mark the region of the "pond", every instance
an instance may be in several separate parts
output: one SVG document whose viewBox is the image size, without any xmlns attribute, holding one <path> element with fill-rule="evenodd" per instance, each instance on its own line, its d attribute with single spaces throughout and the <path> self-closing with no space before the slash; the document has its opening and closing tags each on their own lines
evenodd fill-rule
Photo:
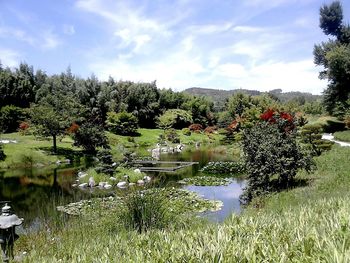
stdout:
<svg viewBox="0 0 350 263">
<path fill-rule="evenodd" d="M 23 229 L 27 231 L 35 230 L 41 224 L 51 217 L 60 216 L 56 209 L 57 205 L 64 205 L 68 203 L 103 195 L 113 194 L 116 191 L 111 191 L 107 193 L 103 191 L 82 191 L 72 186 L 75 182 L 78 171 L 84 170 L 85 166 L 80 164 L 76 165 L 64 165 L 48 168 L 16 169 L 0 171 L 0 201 L 11 201 L 11 205 L 18 216 L 25 218 Z M 173 186 L 180 187 L 196 192 L 203 197 L 208 199 L 221 200 L 224 205 L 220 211 L 211 213 L 206 213 L 205 216 L 215 221 L 222 221 L 233 212 L 237 214 L 240 210 L 240 206 L 238 198 L 245 184 L 244 180 L 234 179 L 226 186 L 196 186 L 180 185 L 176 182 L 184 178 L 196 176 L 200 174 L 200 169 L 210 161 L 228 161 L 234 158 L 224 154 L 212 151 L 210 148 L 195 149 L 187 150 L 180 153 L 166 154 L 161 155 L 161 161 L 183 161 L 198 162 L 199 164 L 170 173 L 154 172 L 148 174 L 156 178 L 154 182 L 155 187 Z"/>
</svg>

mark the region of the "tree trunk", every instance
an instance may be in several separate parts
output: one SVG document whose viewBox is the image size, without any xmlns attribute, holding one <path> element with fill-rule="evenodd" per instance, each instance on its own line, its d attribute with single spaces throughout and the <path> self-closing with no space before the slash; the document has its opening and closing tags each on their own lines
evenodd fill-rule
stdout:
<svg viewBox="0 0 350 263">
<path fill-rule="evenodd" d="M 56 135 L 53 135 L 53 151 L 56 155 L 57 151 L 57 146 L 56 139 Z"/>
</svg>

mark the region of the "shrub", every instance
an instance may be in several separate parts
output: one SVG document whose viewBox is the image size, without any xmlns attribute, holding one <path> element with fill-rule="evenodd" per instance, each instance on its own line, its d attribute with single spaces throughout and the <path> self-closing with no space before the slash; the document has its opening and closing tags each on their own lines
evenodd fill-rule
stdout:
<svg viewBox="0 0 350 263">
<path fill-rule="evenodd" d="M 185 136 L 190 136 L 191 134 L 191 132 L 189 128 L 184 128 L 183 127 L 182 132 Z"/>
<path fill-rule="evenodd" d="M 180 143 L 180 138 L 175 129 L 169 129 L 165 131 L 165 138 L 169 141 L 173 143 Z"/>
<path fill-rule="evenodd" d="M 204 131 L 204 132 L 209 134 L 213 133 L 217 130 L 216 126 L 209 126 L 205 128 Z"/>
<path fill-rule="evenodd" d="M 158 117 L 157 123 L 159 128 L 164 129 L 174 128 L 175 129 L 181 129 L 188 126 L 192 121 L 192 117 L 190 112 L 180 109 L 170 109 L 165 112 L 165 113 Z"/>
<path fill-rule="evenodd" d="M 22 121 L 24 122 L 21 122 L 19 126 L 19 130 L 20 134 L 24 135 L 27 134 L 28 130 L 29 130 L 30 126 L 28 122 Z"/>
<path fill-rule="evenodd" d="M 203 130 L 203 126 L 200 124 L 191 124 L 188 128 L 190 129 L 188 130 L 195 132 L 199 132 Z"/>
<path fill-rule="evenodd" d="M 333 144 L 333 142 L 325 140 L 322 139 L 322 129 L 321 125 L 317 124 L 308 124 L 303 127 L 301 131 L 301 137 L 303 142 L 307 144 L 313 156 L 320 156 L 323 151 L 330 150 Z"/>
<path fill-rule="evenodd" d="M 345 117 L 344 120 L 345 125 L 347 129 L 350 129 L 350 115 L 349 115 Z"/>
<path fill-rule="evenodd" d="M 295 134 L 295 130 L 290 128 L 295 127 L 290 120 L 290 115 L 273 114 L 270 110 L 261 118 L 265 121 L 259 123 L 251 129 L 246 129 L 243 134 L 243 149 L 245 161 L 245 165 L 247 172 L 248 184 L 241 198 L 243 202 L 250 202 L 254 197 L 274 191 L 284 189 L 290 187 L 298 170 L 303 169 L 310 170 L 312 167 L 312 160 L 309 156 L 305 156 L 296 142 Z"/>
<path fill-rule="evenodd" d="M 108 111 L 107 116 L 106 124 L 109 130 L 114 133 L 120 135 L 134 135 L 137 133 L 138 123 L 138 119 L 131 113 L 123 112 L 117 113 L 113 112 L 109 112 Z"/>
<path fill-rule="evenodd" d="M 168 226 L 170 222 L 170 217 L 163 197 L 152 193 L 135 192 L 128 195 L 124 198 L 124 205 L 122 210 L 119 215 L 119 221 L 121 221 L 127 229 L 131 229 L 136 230 L 140 233 L 145 232 L 151 229 L 162 229 Z"/>
<path fill-rule="evenodd" d="M 73 137 L 74 139 L 74 145 L 77 146 L 81 146 L 87 153 L 94 154 L 96 153 L 96 149 L 97 147 L 101 147 L 108 148 L 108 143 L 106 135 L 105 137 L 104 129 L 91 123 L 84 123 L 76 132 Z"/>
<path fill-rule="evenodd" d="M 69 128 L 67 129 L 67 133 L 70 134 L 74 134 L 78 131 L 79 127 L 79 125 L 74 122 L 73 122 Z"/>
</svg>

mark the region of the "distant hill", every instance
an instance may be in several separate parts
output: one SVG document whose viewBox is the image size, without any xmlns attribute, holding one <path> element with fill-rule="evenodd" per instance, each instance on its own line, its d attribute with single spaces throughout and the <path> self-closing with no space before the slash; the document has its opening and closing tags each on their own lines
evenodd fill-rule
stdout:
<svg viewBox="0 0 350 263">
<path fill-rule="evenodd" d="M 206 96 L 211 98 L 214 103 L 215 108 L 222 108 L 226 100 L 231 96 L 236 93 L 242 93 L 254 96 L 258 95 L 267 94 L 269 93 L 277 98 L 282 102 L 286 102 L 292 100 L 297 100 L 302 102 L 313 101 L 321 99 L 323 97 L 320 95 L 314 95 L 310 93 L 302 92 L 283 92 L 279 89 L 272 90 L 268 92 L 262 92 L 255 90 L 240 89 L 228 90 L 211 89 L 205 88 L 194 87 L 184 90 L 183 92 L 193 95 L 198 96 Z"/>
</svg>

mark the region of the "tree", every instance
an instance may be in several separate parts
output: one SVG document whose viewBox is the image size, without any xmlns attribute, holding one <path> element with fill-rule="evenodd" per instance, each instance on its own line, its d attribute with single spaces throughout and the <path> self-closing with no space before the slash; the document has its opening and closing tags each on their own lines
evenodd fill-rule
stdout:
<svg viewBox="0 0 350 263">
<path fill-rule="evenodd" d="M 108 141 L 106 135 L 105 135 L 103 127 L 96 125 L 92 123 L 83 123 L 79 128 L 74 134 L 73 136 L 74 140 L 74 146 L 80 146 L 84 149 L 86 153 L 93 154 L 97 153 L 96 152 L 96 148 L 99 147 L 108 148 Z"/>
<path fill-rule="evenodd" d="M 138 125 L 138 121 L 136 117 L 131 113 L 123 112 L 118 113 L 112 112 L 108 112 L 107 115 L 106 125 L 110 131 L 116 134 L 123 135 L 135 135 L 137 131 Z"/>
<path fill-rule="evenodd" d="M 0 127 L 1 131 L 7 133 L 16 131 L 19 127 L 19 123 L 24 120 L 25 116 L 23 109 L 12 105 L 8 105 L 3 107 L 0 109 Z"/>
<path fill-rule="evenodd" d="M 190 126 L 188 125 L 192 123 L 192 118 L 191 114 L 187 111 L 179 109 L 170 109 L 165 112 L 165 113 L 158 117 L 158 119 L 157 123 L 159 128 L 166 129 L 174 128 L 175 129 L 180 129 Z"/>
<path fill-rule="evenodd" d="M 335 1 L 329 5 L 323 5 L 320 9 L 320 27 L 326 35 L 329 35 L 333 38 L 314 46 L 314 63 L 319 66 L 323 66 L 324 70 L 320 72 L 319 78 L 324 79 L 328 79 L 328 86 L 324 92 L 324 102 L 323 102 L 328 113 L 340 117 L 344 117 L 346 110 L 350 108 L 348 100 L 350 96 L 350 26 L 343 23 L 343 12 L 342 7 L 339 1 Z"/>
<path fill-rule="evenodd" d="M 291 186 L 298 170 L 303 169 L 310 170 L 312 165 L 311 159 L 303 153 L 296 140 L 296 132 L 293 118 L 290 114 L 281 112 L 280 113 L 269 110 L 261 115 L 261 121 L 250 129 L 245 129 L 243 135 L 243 148 L 246 170 L 247 168 L 248 183 L 244 194 L 241 199 L 246 202 L 250 202 L 253 198 L 270 192 L 287 188 Z"/>
<path fill-rule="evenodd" d="M 66 95 L 58 94 L 53 94 L 55 95 L 50 95 L 41 100 L 39 104 L 36 104 L 32 106 L 30 111 L 31 121 L 35 126 L 36 133 L 46 137 L 53 137 L 53 152 L 56 153 L 57 151 L 57 138 L 59 135 L 63 135 L 73 122 L 81 122 L 84 118 L 85 109 L 73 98 Z"/>
</svg>

